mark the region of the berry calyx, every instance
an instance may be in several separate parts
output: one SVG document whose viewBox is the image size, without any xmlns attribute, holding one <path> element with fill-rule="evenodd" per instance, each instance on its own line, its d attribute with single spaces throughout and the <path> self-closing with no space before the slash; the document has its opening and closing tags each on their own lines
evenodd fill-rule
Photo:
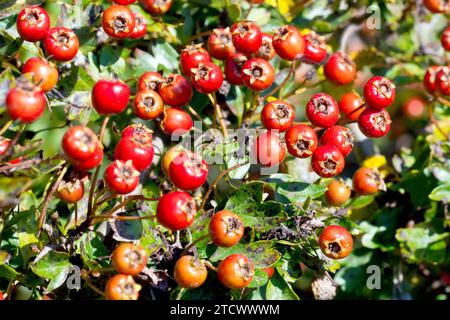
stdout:
<svg viewBox="0 0 450 320">
<path fill-rule="evenodd" d="M 220 28 L 214 29 L 208 39 L 208 50 L 211 56 L 217 59 L 221 60 L 225 60 L 233 56 L 235 49 L 232 40 L 231 32 L 229 27 L 225 28 Z"/>
<path fill-rule="evenodd" d="M 144 120 L 150 120 L 154 119 L 160 115 L 164 110 L 164 103 L 161 97 L 156 91 L 152 90 L 142 90 L 144 91 L 139 91 L 136 95 L 133 105 L 133 110 L 136 116 Z"/>
<path fill-rule="evenodd" d="M 21 10 L 17 18 L 17 22 L 16 24 L 18 33 L 23 39 L 27 41 L 34 42 L 42 40 L 50 27 L 50 19 L 48 14 L 45 9 L 36 5 L 34 6 L 27 7 Z"/>
<path fill-rule="evenodd" d="M 257 58 L 260 58 L 268 61 L 272 59 L 276 54 L 275 50 L 272 43 L 272 36 L 266 33 L 262 33 L 262 44 L 258 51 L 256 55 Z"/>
<path fill-rule="evenodd" d="M 333 225 L 325 228 L 319 237 L 319 244 L 322 251 L 324 255 L 332 259 L 341 259 L 349 255 L 352 250 L 353 245 L 353 241 L 352 237 L 348 231 L 344 227 Z"/>
<path fill-rule="evenodd" d="M 159 82 L 163 81 L 163 77 L 160 73 L 151 71 L 150 72 L 146 72 L 142 74 L 138 81 L 138 91 L 151 89 L 150 90 L 158 91 Z"/>
<path fill-rule="evenodd" d="M 180 56 L 180 64 L 182 72 L 188 77 L 191 77 L 192 69 L 197 68 L 200 63 L 205 63 L 212 62 L 208 52 L 203 48 L 202 49 L 202 44 L 196 44 L 194 45 L 189 45 L 182 49 Z"/>
<path fill-rule="evenodd" d="M 121 134 L 121 138 L 129 137 L 140 140 L 145 139 L 148 141 L 148 144 L 151 144 L 153 139 L 153 134 L 152 136 L 153 131 L 146 127 L 145 125 L 141 124 L 131 124 L 124 129 Z"/>
<path fill-rule="evenodd" d="M 333 97 L 327 94 L 323 93 L 318 93 L 313 96 L 308 102 L 306 108 L 306 113 L 307 117 L 312 124 L 316 126 L 325 128 L 333 126 L 337 121 L 339 117 L 339 108 L 337 103 Z"/>
<path fill-rule="evenodd" d="M 277 130 L 283 132 L 287 130 L 292 124 L 294 120 L 295 116 L 295 112 L 293 106 L 286 102 L 280 100 L 276 100 L 266 104 L 261 112 L 261 121 L 266 129 L 270 129 Z"/>
<path fill-rule="evenodd" d="M 107 186 L 114 192 L 118 194 L 127 194 L 133 191 L 137 186 L 139 182 L 139 172 L 134 167 L 131 160 L 127 160 L 126 162 L 119 160 L 114 160 L 106 169 L 104 173 L 104 179 Z"/>
<path fill-rule="evenodd" d="M 125 38 L 129 36 L 133 33 L 135 26 L 135 17 L 132 11 L 128 7 L 119 5 L 113 5 L 108 8 L 103 12 L 102 19 L 102 26 L 105 33 L 114 38 L 120 39 Z"/>
<path fill-rule="evenodd" d="M 73 59 L 76 55 L 78 51 L 79 46 L 79 42 L 78 38 L 74 32 L 70 29 L 63 27 L 56 27 L 50 29 L 46 34 L 43 39 L 43 43 L 45 51 L 52 59 L 59 61 L 69 61 Z"/>
<path fill-rule="evenodd" d="M 316 149 L 318 145 L 318 140 L 316 132 L 309 126 L 301 124 L 298 124 L 293 126 L 286 131 L 285 138 L 287 149 L 291 155 L 300 158 L 307 158 L 311 156 Z"/>
<path fill-rule="evenodd" d="M 320 177 L 327 178 L 335 176 L 339 174 L 343 171 L 345 164 L 344 157 L 337 147 L 333 145 L 324 145 L 318 147 L 313 153 L 311 163 L 313 169 Z"/>
<path fill-rule="evenodd" d="M 246 86 L 253 90 L 258 91 L 262 91 L 268 88 L 273 84 L 274 80 L 274 69 L 272 65 L 264 59 L 258 58 L 252 58 L 244 63 L 242 70 L 242 77 L 244 82 Z"/>
<path fill-rule="evenodd" d="M 207 62 L 203 63 L 201 61 L 196 68 L 191 68 L 191 80 L 194 87 L 197 91 L 203 94 L 208 94 L 217 91 L 221 87 L 223 80 L 223 75 L 221 70 L 218 66 L 211 62 Z"/>
</svg>

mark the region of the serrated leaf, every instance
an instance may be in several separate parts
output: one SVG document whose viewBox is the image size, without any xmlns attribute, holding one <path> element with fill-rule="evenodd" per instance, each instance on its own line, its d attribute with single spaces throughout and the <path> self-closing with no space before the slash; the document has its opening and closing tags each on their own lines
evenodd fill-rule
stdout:
<svg viewBox="0 0 450 320">
<path fill-rule="evenodd" d="M 37 275 L 50 281 L 47 287 L 47 291 L 52 291 L 57 288 L 64 284 L 69 272 L 69 270 L 72 265 L 69 260 L 69 255 L 66 253 L 53 251 L 49 251 L 46 255 L 36 262 L 32 263 L 31 266 L 32 271 Z"/>
</svg>

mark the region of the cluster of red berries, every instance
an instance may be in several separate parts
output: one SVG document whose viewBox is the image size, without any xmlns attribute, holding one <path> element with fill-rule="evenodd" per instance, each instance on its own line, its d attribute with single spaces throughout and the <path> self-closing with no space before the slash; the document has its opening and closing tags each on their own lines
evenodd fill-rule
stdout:
<svg viewBox="0 0 450 320">
<path fill-rule="evenodd" d="M 450 96 L 450 68 L 447 66 L 432 66 L 427 69 L 423 81 L 425 89 L 434 96 L 442 95 L 446 96 Z"/>
</svg>

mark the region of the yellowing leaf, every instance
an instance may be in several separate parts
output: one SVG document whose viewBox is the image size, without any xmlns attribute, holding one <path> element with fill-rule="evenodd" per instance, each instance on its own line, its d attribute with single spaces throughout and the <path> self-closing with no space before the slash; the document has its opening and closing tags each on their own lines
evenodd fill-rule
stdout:
<svg viewBox="0 0 450 320">
<path fill-rule="evenodd" d="M 267 100 L 268 102 L 272 102 L 278 100 L 276 97 L 272 96 L 268 97 Z"/>
<path fill-rule="evenodd" d="M 377 169 L 384 166 L 387 162 L 385 156 L 381 155 L 375 155 L 371 157 L 370 157 L 363 161 L 362 166 L 365 167 L 373 169 Z"/>
<path fill-rule="evenodd" d="M 293 14 L 295 14 L 296 10 L 295 10 L 298 5 L 296 5 L 296 1 L 292 0 L 281 0 L 283 1 L 277 0 L 266 0 L 265 3 L 266 3 L 273 6 L 278 8 L 279 12 L 285 16 L 288 21 L 292 21 Z"/>
</svg>

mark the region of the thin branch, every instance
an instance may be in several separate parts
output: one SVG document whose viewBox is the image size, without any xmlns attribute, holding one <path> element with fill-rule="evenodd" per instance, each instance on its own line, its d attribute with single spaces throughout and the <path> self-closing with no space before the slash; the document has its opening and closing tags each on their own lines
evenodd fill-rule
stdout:
<svg viewBox="0 0 450 320">
<path fill-rule="evenodd" d="M 1 135 L 6 131 L 7 131 L 10 126 L 12 125 L 13 121 L 14 120 L 9 120 L 9 121 L 5 123 L 5 124 L 0 130 L 0 135 Z"/>
<path fill-rule="evenodd" d="M 281 83 L 273 89 L 268 93 L 263 96 L 262 99 L 265 100 L 266 98 L 271 96 L 283 87 L 291 77 L 293 74 L 295 70 L 296 64 L 296 60 L 293 60 L 287 76 L 286 77 L 283 81 L 282 83 Z"/>
<path fill-rule="evenodd" d="M 225 139 L 228 137 L 227 128 L 222 116 L 222 112 L 221 111 L 220 106 L 217 101 L 217 97 L 215 92 L 212 94 L 208 94 L 208 96 L 212 103 L 215 109 L 215 114 L 220 125 L 222 133 L 223 134 Z M 216 120 L 217 119 L 213 120 L 216 121 Z"/>
</svg>

